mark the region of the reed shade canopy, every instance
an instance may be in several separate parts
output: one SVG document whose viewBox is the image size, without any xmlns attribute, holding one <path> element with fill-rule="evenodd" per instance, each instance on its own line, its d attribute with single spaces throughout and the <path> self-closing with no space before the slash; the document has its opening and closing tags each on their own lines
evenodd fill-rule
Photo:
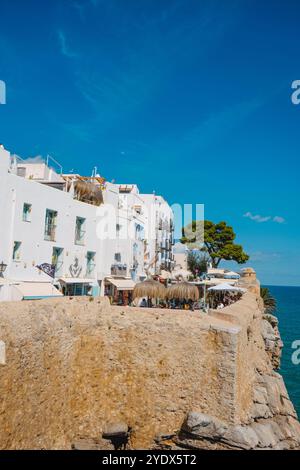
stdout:
<svg viewBox="0 0 300 470">
<path fill-rule="evenodd" d="M 86 202 L 96 206 L 100 206 L 103 202 L 103 196 L 101 188 L 95 184 L 89 182 L 77 180 L 74 185 L 74 187 L 77 199 L 83 202 Z"/>
<path fill-rule="evenodd" d="M 166 295 L 167 299 L 172 299 L 187 300 L 198 301 L 199 299 L 199 292 L 198 288 L 194 285 L 187 282 L 181 282 L 171 286 L 167 289 L 167 293 Z"/>
<path fill-rule="evenodd" d="M 152 280 L 147 280 L 136 284 L 136 285 L 133 291 L 133 299 L 145 297 L 150 298 L 155 298 L 164 299 L 166 295 L 166 288 L 159 282 Z"/>
</svg>

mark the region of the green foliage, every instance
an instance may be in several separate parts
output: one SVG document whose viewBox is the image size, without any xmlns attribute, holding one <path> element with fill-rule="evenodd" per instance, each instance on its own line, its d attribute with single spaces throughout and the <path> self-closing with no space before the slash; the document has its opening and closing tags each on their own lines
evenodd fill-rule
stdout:
<svg viewBox="0 0 300 470">
<path fill-rule="evenodd" d="M 276 299 L 273 297 L 268 288 L 264 287 L 261 287 L 260 290 L 260 294 L 263 300 L 265 309 L 265 312 L 269 314 L 273 314 L 276 310 L 277 306 Z"/>
<path fill-rule="evenodd" d="M 204 253 L 202 253 L 198 251 L 192 251 L 188 253 L 187 261 L 187 265 L 190 272 L 191 271 L 194 276 L 196 276 L 207 272 L 207 263 L 209 262 L 210 258 Z"/>
<path fill-rule="evenodd" d="M 234 261 L 240 264 L 242 264 L 248 261 L 249 257 L 243 250 L 242 246 L 234 243 L 236 236 L 231 226 L 229 226 L 223 221 L 216 224 L 210 221 L 204 221 L 204 245 L 201 249 L 209 254 L 214 268 L 217 268 L 221 260 Z M 192 239 L 187 240 L 185 233 L 185 229 L 183 229 L 183 236 L 180 242 L 189 244 Z M 196 228 L 198 223 L 200 222 L 194 221 L 190 225 Z"/>
</svg>

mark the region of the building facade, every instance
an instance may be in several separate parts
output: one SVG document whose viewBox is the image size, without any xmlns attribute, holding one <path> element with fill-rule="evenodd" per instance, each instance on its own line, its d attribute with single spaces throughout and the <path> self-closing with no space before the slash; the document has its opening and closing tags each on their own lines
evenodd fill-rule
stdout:
<svg viewBox="0 0 300 470">
<path fill-rule="evenodd" d="M 87 177 L 56 171 L 43 161 L 22 161 L 11 156 L 9 152 L 0 145 L 0 193 L 2 203 L 0 207 L 0 300 L 14 300 L 65 295 L 109 295 L 120 301 L 125 300 L 118 293 L 132 290 L 136 282 L 143 280 L 150 274 L 159 274 L 159 270 L 168 266 L 165 262 L 172 261 L 168 244 L 171 240 L 169 229 L 172 218 L 172 211 L 166 203 L 154 201 L 155 212 L 159 213 L 159 206 L 164 207 L 165 217 L 169 217 L 168 227 L 163 231 L 160 224 L 160 216 L 156 215 L 155 222 L 148 217 L 148 208 L 152 195 L 140 195 L 136 185 L 118 185 L 106 182 L 98 175 Z M 147 236 L 151 222 L 159 225 L 151 228 L 157 237 L 154 241 Z M 149 270 L 149 259 L 158 259 Z"/>
<path fill-rule="evenodd" d="M 148 275 L 160 275 L 164 271 L 171 273 L 174 267 L 174 257 L 173 253 L 174 239 L 174 216 L 171 208 L 161 195 L 160 196 L 153 194 L 141 194 L 141 198 L 144 202 L 145 211 L 147 215 L 145 219 L 145 270 Z"/>
</svg>

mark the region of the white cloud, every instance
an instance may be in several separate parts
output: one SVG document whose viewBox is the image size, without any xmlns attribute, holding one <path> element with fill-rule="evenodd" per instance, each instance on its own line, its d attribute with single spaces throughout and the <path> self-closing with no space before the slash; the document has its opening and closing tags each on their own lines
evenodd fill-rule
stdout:
<svg viewBox="0 0 300 470">
<path fill-rule="evenodd" d="M 13 154 L 12 157 L 17 159 L 17 161 L 21 161 L 25 163 L 37 163 L 35 164 L 41 163 L 45 163 L 45 159 L 40 155 L 38 155 L 34 157 L 22 158 L 17 155 L 18 154 Z"/>
<path fill-rule="evenodd" d="M 254 215 L 250 212 L 248 212 L 244 214 L 244 217 L 249 218 L 254 221 L 258 223 L 263 223 L 268 221 L 271 220 L 271 216 L 268 216 Z"/>
<path fill-rule="evenodd" d="M 283 217 L 279 216 L 262 216 L 258 214 L 255 215 L 248 211 L 242 216 L 248 218 L 258 223 L 262 223 L 270 221 L 281 224 L 285 223 L 285 219 Z"/>
<path fill-rule="evenodd" d="M 57 32 L 59 44 L 61 53 L 65 56 L 69 58 L 73 58 L 77 56 L 68 46 L 65 34 L 62 30 L 60 30 Z"/>
</svg>

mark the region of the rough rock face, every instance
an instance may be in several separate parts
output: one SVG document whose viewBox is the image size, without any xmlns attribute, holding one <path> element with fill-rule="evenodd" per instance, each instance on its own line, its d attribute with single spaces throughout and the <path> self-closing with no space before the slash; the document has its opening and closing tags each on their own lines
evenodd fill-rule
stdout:
<svg viewBox="0 0 300 470">
<path fill-rule="evenodd" d="M 69 449 L 73 446 L 101 446 L 103 442 L 100 437 L 110 423 L 124 423 L 133 430 L 130 440 L 130 447 L 147 449 L 152 446 L 156 435 L 169 435 L 177 432 L 187 412 L 192 409 L 219 416 L 223 420 L 233 422 L 236 404 L 235 387 L 236 344 L 240 329 L 237 325 L 197 312 L 111 307 L 106 299 L 63 298 L 39 301 L 0 303 L 0 339 L 5 345 L 5 360 L 0 368 L 0 449 Z"/>
<path fill-rule="evenodd" d="M 297 449 L 300 445 L 300 424 L 293 406 L 288 397 L 284 383 L 280 375 L 274 372 L 269 375 L 258 374 L 256 383 L 254 387 L 254 399 L 251 418 L 248 424 L 230 425 L 214 417 L 201 413 L 189 412 L 178 435 L 174 441 L 178 446 L 199 449 L 239 449 L 243 450 L 262 449 Z"/>
<path fill-rule="evenodd" d="M 270 358 L 273 365 L 274 369 L 278 369 L 280 366 L 281 353 L 283 346 L 280 335 L 278 327 L 278 319 L 274 316 L 270 314 L 264 314 L 262 318 L 261 327 L 262 334 L 265 344 L 265 348 Z"/>
<path fill-rule="evenodd" d="M 276 319 L 265 316 L 260 296 L 254 291 L 246 293 L 240 301 L 220 311 L 211 311 L 209 315 L 197 312 L 111 307 L 106 299 L 51 299 L 43 301 L 0 303 L 0 339 L 4 346 L 3 359 L 0 363 L 0 449 L 112 449 L 110 439 L 101 439 L 107 430 L 109 435 L 132 430 L 127 448 L 142 449 L 156 448 L 247 449 L 265 449 L 298 448 L 300 444 L 300 426 L 281 377 L 274 369 L 279 365 L 281 345 Z"/>
<path fill-rule="evenodd" d="M 256 376 L 253 386 L 253 403 L 247 421 L 239 424 L 231 425 L 212 416 L 203 413 L 189 412 L 178 434 L 174 440 L 175 446 L 194 449 L 230 449 L 253 450 L 264 449 L 283 450 L 300 449 L 300 424 L 295 410 L 290 400 L 283 380 L 280 374 L 272 370 L 279 368 L 283 344 L 280 337 L 277 318 L 273 315 L 261 313 L 261 333 L 264 343 L 266 353 L 270 361 L 270 365 L 266 371 L 256 370 Z M 247 332 L 252 337 L 252 328 L 248 327 Z"/>
</svg>

